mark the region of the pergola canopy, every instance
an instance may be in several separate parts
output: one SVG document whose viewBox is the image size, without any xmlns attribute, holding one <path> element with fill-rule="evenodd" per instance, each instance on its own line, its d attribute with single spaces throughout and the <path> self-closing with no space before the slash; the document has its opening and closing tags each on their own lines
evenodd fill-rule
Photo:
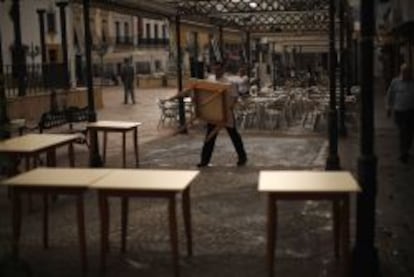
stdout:
<svg viewBox="0 0 414 277">
<path fill-rule="evenodd" d="M 270 0 L 182 0 L 163 0 L 163 2 L 170 5 L 177 10 L 178 15 L 184 16 L 196 16 L 204 18 L 209 18 L 214 24 L 229 27 L 236 28 L 243 31 L 248 31 L 252 33 L 275 33 L 286 32 L 290 33 L 299 32 L 326 33 L 328 30 L 329 18 L 328 14 L 329 10 L 329 0 L 280 0 L 278 1 Z"/>
<path fill-rule="evenodd" d="M 329 8 L 330 0 L 217 0 L 154 0 L 150 1 L 142 0 L 91 0 L 94 5 L 102 5 L 113 8 L 127 8 L 131 11 L 133 10 L 148 13 L 155 17 L 161 16 L 170 18 L 175 15 L 181 16 L 181 18 L 203 22 L 237 29 L 241 31 L 247 31 L 251 33 L 327 33 L 329 24 Z"/>
</svg>

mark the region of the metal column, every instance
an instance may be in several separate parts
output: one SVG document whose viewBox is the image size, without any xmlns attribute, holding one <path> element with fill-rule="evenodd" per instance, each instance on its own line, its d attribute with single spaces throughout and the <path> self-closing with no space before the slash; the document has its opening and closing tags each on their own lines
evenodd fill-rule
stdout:
<svg viewBox="0 0 414 277">
<path fill-rule="evenodd" d="M 340 39 L 339 47 L 340 57 L 340 88 L 339 111 L 339 127 L 338 131 L 340 136 L 345 137 L 347 134 L 345 119 L 346 114 L 345 99 L 345 74 L 347 58 L 345 48 L 344 50 L 345 34 L 345 5 L 344 0 L 339 0 L 339 16 L 340 26 L 339 30 L 340 34 L 339 33 Z"/>
<path fill-rule="evenodd" d="M 95 108 L 94 95 L 93 81 L 92 72 L 91 49 L 92 42 L 90 28 L 90 20 L 89 22 L 90 14 L 90 0 L 83 0 L 83 15 L 85 39 L 85 45 L 86 67 L 87 95 L 89 116 L 88 121 L 91 122 L 95 122 L 97 119 Z M 90 150 L 91 152 L 90 159 L 89 163 L 91 167 L 99 167 L 103 165 L 102 160 L 99 154 L 99 149 L 97 133 L 93 132 L 91 139 L 91 147 L 94 148 Z"/>
<path fill-rule="evenodd" d="M 360 65 L 361 69 L 361 86 L 360 151 L 360 155 L 358 159 L 358 178 L 362 190 L 357 197 L 356 236 L 355 246 L 353 256 L 352 276 L 361 277 L 371 277 L 378 276 L 379 268 L 379 264 L 377 250 L 375 246 L 375 222 L 377 186 L 377 158 L 374 151 L 374 76 L 374 47 L 375 25 L 375 0 L 361 0 L 361 7 L 360 15 L 361 27 L 361 39 L 360 43 L 361 51 Z"/>
<path fill-rule="evenodd" d="M 182 62 L 181 41 L 180 17 L 178 14 L 175 18 L 176 43 L 177 57 L 177 88 L 180 93 L 183 89 L 182 74 Z M 180 97 L 179 100 L 179 127 L 181 131 L 179 132 L 183 133 L 187 133 L 186 125 L 185 110 L 184 102 L 182 97 Z"/>
<path fill-rule="evenodd" d="M 61 42 L 62 46 L 63 62 L 64 72 L 63 70 L 64 78 L 64 85 L 67 89 L 70 85 L 69 82 L 69 72 L 68 68 L 69 64 L 68 59 L 68 44 L 67 40 L 66 19 L 66 14 L 65 9 L 68 4 L 67 2 L 59 2 L 56 4 L 59 8 L 60 13 L 61 33 Z"/>
<path fill-rule="evenodd" d="M 335 47 L 335 1 L 330 1 L 329 12 L 329 46 L 330 50 L 329 55 L 330 65 L 329 69 L 330 81 L 329 83 L 330 87 L 329 112 L 328 117 L 329 148 L 329 152 L 326 163 L 326 170 L 336 170 L 340 169 L 340 163 L 338 153 L 338 131 L 336 100 L 336 67 L 337 59 Z"/>
<path fill-rule="evenodd" d="M 20 18 L 20 0 L 13 0 L 10 12 L 11 17 L 13 22 L 14 30 L 14 37 L 13 60 L 13 74 L 17 74 L 18 84 L 18 95 L 23 97 L 26 93 L 26 83 L 27 73 L 25 56 L 25 52 L 23 48 L 22 42 L 22 38 Z"/>
</svg>

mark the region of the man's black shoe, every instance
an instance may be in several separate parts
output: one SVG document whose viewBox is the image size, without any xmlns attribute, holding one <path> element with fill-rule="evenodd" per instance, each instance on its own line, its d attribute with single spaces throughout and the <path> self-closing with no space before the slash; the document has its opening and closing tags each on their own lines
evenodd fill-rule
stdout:
<svg viewBox="0 0 414 277">
<path fill-rule="evenodd" d="M 237 165 L 238 166 L 244 166 L 247 162 L 247 158 L 242 158 L 238 160 Z"/>
<path fill-rule="evenodd" d="M 202 162 L 200 163 L 199 164 L 198 162 L 197 167 L 202 168 L 203 167 L 207 167 L 208 165 L 208 163 Z"/>
</svg>

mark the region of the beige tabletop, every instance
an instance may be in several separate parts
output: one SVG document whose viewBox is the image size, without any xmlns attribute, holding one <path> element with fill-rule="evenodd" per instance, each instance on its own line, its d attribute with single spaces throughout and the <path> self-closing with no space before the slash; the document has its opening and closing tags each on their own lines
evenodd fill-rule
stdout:
<svg viewBox="0 0 414 277">
<path fill-rule="evenodd" d="M 89 123 L 87 124 L 87 128 L 99 128 L 118 129 L 129 129 L 137 127 L 141 125 L 141 122 L 135 122 L 117 121 L 96 121 L 98 122 Z"/>
<path fill-rule="evenodd" d="M 126 169 L 118 170 L 114 169 L 107 175 L 91 185 L 91 189 L 106 189 L 129 190 L 139 190 L 162 191 L 180 191 L 185 190 L 192 180 L 198 175 L 199 171 L 189 170 L 162 170 L 140 169 Z"/>
<path fill-rule="evenodd" d="M 29 134 L 22 136 L 16 137 L 2 141 L 0 141 L 0 152 L 6 153 L 9 152 L 29 153 L 38 151 L 57 145 L 68 142 L 73 141 L 79 138 L 80 136 L 76 134 L 65 135 L 53 134 Z"/>
<path fill-rule="evenodd" d="M 38 168 L 3 181 L 0 184 L 18 187 L 19 186 L 29 186 L 33 187 L 37 186 L 48 187 L 89 187 L 90 185 L 111 172 L 111 170 L 105 169 L 91 169 L 83 168 L 85 169 L 75 168 Z"/>
<path fill-rule="evenodd" d="M 293 193 L 297 192 L 304 193 L 321 193 L 350 192 L 359 192 L 360 189 L 356 181 L 350 173 L 345 171 L 320 171 L 322 172 L 314 171 L 261 171 L 259 175 L 259 191 L 264 192 Z"/>
</svg>

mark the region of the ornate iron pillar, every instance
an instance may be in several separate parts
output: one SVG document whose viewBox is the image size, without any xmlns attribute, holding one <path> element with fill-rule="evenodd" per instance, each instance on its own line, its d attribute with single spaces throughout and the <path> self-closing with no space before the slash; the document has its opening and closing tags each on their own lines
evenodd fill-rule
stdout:
<svg viewBox="0 0 414 277">
<path fill-rule="evenodd" d="M 64 2 L 59 2 L 56 4 L 59 8 L 60 14 L 61 34 L 62 54 L 63 54 L 64 82 L 65 87 L 67 88 L 70 86 L 69 81 L 69 74 L 68 65 L 69 67 L 68 58 L 68 44 L 67 40 L 66 19 L 66 14 L 65 9 L 68 4 L 68 2 L 62 1 Z"/>
<path fill-rule="evenodd" d="M 220 24 L 219 29 L 219 46 L 220 50 L 221 62 L 224 62 L 224 49 L 223 32 L 223 28 Z"/>
<path fill-rule="evenodd" d="M 246 51 L 247 67 L 247 74 L 249 79 L 249 83 L 250 83 L 251 71 L 251 57 L 250 40 L 250 33 L 248 30 L 246 33 L 246 43 L 245 47 Z"/>
<path fill-rule="evenodd" d="M 344 0 L 339 0 L 339 31 L 340 41 L 339 45 L 340 59 L 340 87 L 339 110 L 339 127 L 338 131 L 340 136 L 345 137 L 347 134 L 345 119 L 346 114 L 345 99 L 345 66 L 347 58 L 344 46 L 345 38 L 345 5 Z"/>
<path fill-rule="evenodd" d="M 83 0 L 83 13 L 85 44 L 86 70 L 87 94 L 89 116 L 88 121 L 91 122 L 96 122 L 97 118 L 95 107 L 94 96 L 93 80 L 92 73 L 92 66 L 91 49 L 92 41 L 90 27 L 90 0 Z M 89 163 L 91 167 L 102 167 L 103 163 L 99 153 L 98 137 L 96 132 L 91 132 L 91 153 Z"/>
<path fill-rule="evenodd" d="M 180 16 L 176 14 L 175 21 L 176 45 L 177 55 L 177 88 L 180 93 L 183 90 L 182 71 L 182 58 L 181 39 Z M 187 133 L 186 125 L 185 110 L 184 102 L 182 97 L 180 97 L 179 100 L 179 127 L 181 131 L 179 132 L 183 133 Z"/>
<path fill-rule="evenodd" d="M 330 92 L 329 107 L 328 122 L 329 144 L 329 152 L 326 163 L 326 170 L 336 170 L 340 169 L 340 162 L 338 154 L 338 138 L 337 119 L 336 96 L 336 69 L 337 59 L 335 47 L 335 1 L 330 1 L 329 12 L 329 46 L 330 50 L 329 55 L 330 64 L 329 68 L 330 82 L 329 80 Z"/>
<path fill-rule="evenodd" d="M 5 88 L 5 78 L 3 68 L 3 60 L 2 43 L 2 39 L 1 28 L 0 31 L 0 126 L 9 122 L 9 120 L 7 112 L 7 100 Z"/>
<path fill-rule="evenodd" d="M 347 95 L 351 95 L 352 79 L 352 63 L 351 59 L 352 55 L 352 30 L 353 24 L 352 9 L 348 4 L 347 11 L 347 19 L 346 40 L 347 50 L 346 48 L 347 53 L 346 57 L 347 77 Z"/>
<path fill-rule="evenodd" d="M 40 34 L 40 40 L 41 56 L 42 66 L 41 64 L 42 70 L 42 76 L 43 86 L 46 87 L 46 65 L 47 61 L 46 56 L 46 51 L 45 34 L 45 30 L 44 15 L 46 11 L 43 9 L 38 9 L 37 11 L 38 15 Z"/>
<path fill-rule="evenodd" d="M 353 46 L 354 52 L 354 68 L 353 73 L 354 71 L 354 78 L 353 82 L 355 85 L 359 85 L 359 69 L 358 71 L 360 57 L 360 53 L 358 45 L 358 39 L 355 35 L 354 41 L 353 39 L 354 48 Z"/>
<path fill-rule="evenodd" d="M 41 56 L 42 64 L 45 64 L 46 62 L 46 49 L 45 36 L 45 32 L 44 15 L 46 11 L 43 9 L 38 9 L 37 11 L 38 15 L 40 31 L 40 38 Z"/>
<path fill-rule="evenodd" d="M 13 59 L 13 74 L 17 74 L 18 84 L 18 95 L 23 97 L 26 93 L 26 77 L 27 73 L 26 69 L 25 52 L 22 43 L 22 38 L 20 18 L 20 0 L 13 0 L 10 12 L 11 17 L 13 22 L 14 32 L 14 36 Z"/>
<path fill-rule="evenodd" d="M 361 277 L 371 277 L 378 276 L 379 270 L 379 263 L 377 251 L 375 244 L 375 221 L 377 186 L 377 160 L 374 150 L 374 67 L 374 47 L 375 25 L 375 0 L 362 0 L 360 13 L 361 29 L 361 39 L 360 43 L 361 51 L 360 65 L 361 69 L 361 76 L 360 80 L 361 84 L 360 152 L 358 160 L 358 178 L 362 191 L 358 194 L 357 199 L 356 234 L 355 246 L 353 256 L 353 272 L 352 276 Z"/>
</svg>

